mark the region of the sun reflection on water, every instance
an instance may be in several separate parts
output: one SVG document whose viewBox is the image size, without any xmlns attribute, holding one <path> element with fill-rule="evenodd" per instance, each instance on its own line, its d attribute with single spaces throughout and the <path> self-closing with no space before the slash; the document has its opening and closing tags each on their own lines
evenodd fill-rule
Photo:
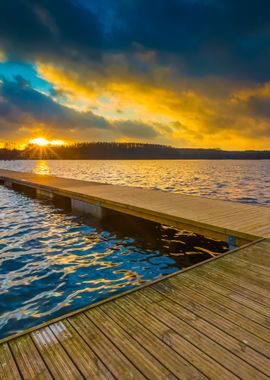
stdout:
<svg viewBox="0 0 270 380">
<path fill-rule="evenodd" d="M 38 162 L 37 160 L 36 167 L 34 169 L 34 173 L 36 174 L 45 175 L 49 175 L 50 173 L 50 168 L 47 162 L 48 161 L 43 160 L 39 160 Z"/>
</svg>

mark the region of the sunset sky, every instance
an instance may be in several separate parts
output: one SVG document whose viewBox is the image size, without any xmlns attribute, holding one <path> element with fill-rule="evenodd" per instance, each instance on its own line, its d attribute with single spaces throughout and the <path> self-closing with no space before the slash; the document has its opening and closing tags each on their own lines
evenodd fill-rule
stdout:
<svg viewBox="0 0 270 380">
<path fill-rule="evenodd" d="M 18 146 L 36 138 L 69 142 L 80 141 L 135 141 L 168 144 L 179 147 L 208 147 L 230 149 L 270 149 L 270 11 L 269 0 L 73 0 L 2 0 L 0 7 L 0 146 L 7 142 L 15 142 Z"/>
</svg>

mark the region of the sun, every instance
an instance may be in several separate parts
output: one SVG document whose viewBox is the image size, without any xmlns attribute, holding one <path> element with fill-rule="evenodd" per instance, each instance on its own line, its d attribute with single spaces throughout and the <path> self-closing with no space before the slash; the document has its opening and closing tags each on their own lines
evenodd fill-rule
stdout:
<svg viewBox="0 0 270 380">
<path fill-rule="evenodd" d="M 30 144 L 33 144 L 41 147 L 45 147 L 49 145 L 60 146 L 65 144 L 64 141 L 60 140 L 54 140 L 50 141 L 45 138 L 41 137 L 37 138 L 36 138 L 29 141 Z"/>
<path fill-rule="evenodd" d="M 31 144 L 37 145 L 43 147 L 49 145 L 49 141 L 47 139 L 40 137 L 41 138 L 36 138 L 29 141 L 30 145 Z"/>
</svg>

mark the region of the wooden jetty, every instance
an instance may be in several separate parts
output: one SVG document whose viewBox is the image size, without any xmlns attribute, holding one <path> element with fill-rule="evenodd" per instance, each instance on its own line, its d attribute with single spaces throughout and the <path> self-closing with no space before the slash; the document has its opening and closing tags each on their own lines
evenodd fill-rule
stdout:
<svg viewBox="0 0 270 380">
<path fill-rule="evenodd" d="M 137 289 L 69 314 L 0 341 L 0 379 L 8 380 L 25 379 L 75 379 L 218 379 L 270 379 L 270 238 L 270 208 L 184 196 L 148 190 L 84 182 L 1 170 L 0 179 L 8 186 L 29 186 L 40 191 L 42 196 L 64 196 L 75 200 L 74 207 L 86 207 L 84 203 L 90 203 L 89 210 L 101 215 L 104 208 L 127 213 L 147 219 L 186 228 L 199 230 L 209 236 L 209 232 L 221 236 L 232 237 L 238 242 L 251 241 L 244 246 Z"/>
<path fill-rule="evenodd" d="M 98 216 L 102 215 L 103 210 L 112 210 L 184 229 L 191 230 L 197 233 L 222 240 L 228 240 L 239 246 L 262 237 L 270 238 L 270 207 L 251 205 L 194 196 L 190 196 L 139 188 L 113 185 L 55 177 L 49 176 L 3 170 L 0 169 L 0 180 L 8 186 L 20 186 L 34 189 L 38 195 L 51 198 L 58 196 L 70 199 L 72 208 L 86 211 Z"/>
<path fill-rule="evenodd" d="M 113 299 L 72 315 L 31 330 L 18 337 L 5 340 L 0 346 L 0 378 L 5 380 L 28 379 L 170 379 L 270 379 L 270 241 L 266 239 L 202 263 L 156 283 Z"/>
</svg>

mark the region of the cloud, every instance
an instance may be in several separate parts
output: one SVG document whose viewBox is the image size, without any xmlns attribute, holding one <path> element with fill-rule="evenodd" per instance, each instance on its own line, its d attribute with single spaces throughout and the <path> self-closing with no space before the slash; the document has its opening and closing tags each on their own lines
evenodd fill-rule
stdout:
<svg viewBox="0 0 270 380">
<path fill-rule="evenodd" d="M 38 59 L 52 59 L 62 60 L 67 58 L 73 60 L 95 60 L 99 59 L 99 52 L 104 44 L 103 37 L 97 18 L 90 12 L 78 6 L 75 1 L 65 1 L 43 0 L 39 1 L 31 0 L 11 0 L 7 1 L 2 1 L 0 5 L 0 42 L 3 49 L 13 58 Z"/>
<path fill-rule="evenodd" d="M 92 111 L 80 112 L 60 104 L 52 99 L 51 97 L 41 93 L 30 86 L 29 82 L 19 76 L 13 82 L 3 79 L 0 85 L 0 118 L 1 132 L 15 130 L 19 126 L 29 133 L 38 128 L 40 131 L 45 130 L 52 135 L 55 133 L 63 138 L 63 133 L 73 135 L 79 140 L 81 134 L 89 139 L 93 136 L 98 137 L 100 131 L 102 136 L 106 131 L 112 139 L 118 137 L 134 137 L 144 139 L 156 137 L 158 134 L 152 126 L 140 121 L 129 121 L 107 120 L 106 118 L 96 115 Z"/>
<path fill-rule="evenodd" d="M 95 115 L 91 112 L 80 113 L 73 110 L 56 102 L 51 98 L 32 88 L 27 81 L 20 77 L 17 77 L 15 83 L 3 80 L 0 88 L 1 90 L 0 94 L 3 99 L 3 103 L 14 109 L 15 113 L 16 114 L 20 113 L 28 115 L 42 124 L 54 126 L 55 125 L 59 128 L 67 129 L 76 127 L 77 126 L 83 128 L 109 128 L 109 123 L 103 118 Z"/>
<path fill-rule="evenodd" d="M 123 51 L 131 51 L 135 41 L 146 49 L 155 51 L 157 60 L 163 65 L 169 64 L 189 74 L 198 76 L 207 75 L 223 75 L 238 78 L 251 78 L 255 80 L 269 80 L 269 71 L 266 66 L 270 56 L 269 36 L 270 38 L 269 22 L 270 12 L 268 0 L 249 1 L 243 0 L 196 0 L 192 1 L 182 0 L 147 0 L 114 1 L 108 0 L 100 0 L 97 5 L 92 7 L 101 21 L 104 20 L 109 30 L 109 44 L 116 49 Z M 88 1 L 82 1 L 85 5 Z"/>
<path fill-rule="evenodd" d="M 259 117 L 269 119 L 269 123 L 270 121 L 270 97 L 264 96 L 251 96 L 248 101 L 248 104 L 252 112 Z M 269 128 L 270 130 L 270 126 L 269 124 Z"/>
<path fill-rule="evenodd" d="M 53 87 L 45 96 L 44 89 L 35 85 L 40 91 L 34 90 L 29 83 L 22 83 L 17 77 L 17 83 L 3 82 L 0 109 L 3 124 L 21 132 L 35 128 L 69 134 L 70 139 L 115 139 L 123 137 L 149 140 L 176 145 L 231 148 L 268 147 L 270 142 L 267 85 L 270 80 L 268 64 L 270 57 L 270 31 L 269 26 L 270 10 L 267 0 L 259 0 L 255 2 L 240 0 L 146 0 L 102 0 L 90 2 L 86 0 L 12 0 L 0 2 L 0 45 L 5 54 L 5 58 L 29 61 L 35 66 L 39 75 Z"/>
<path fill-rule="evenodd" d="M 130 120 L 125 120 L 127 121 L 117 121 L 113 122 L 113 124 L 119 134 L 123 135 L 123 136 L 135 138 L 146 139 L 157 137 L 159 134 L 155 129 L 154 127 L 143 122 L 138 120 L 134 121 Z"/>
<path fill-rule="evenodd" d="M 48 65 L 43 65 L 40 70 L 41 76 L 69 94 L 72 103 L 76 99 L 83 99 L 89 106 L 94 105 L 98 114 L 114 115 L 115 119 L 126 118 L 140 120 L 153 127 L 157 134 L 155 141 L 178 146 L 213 147 L 221 147 L 227 149 L 268 148 L 270 135 L 269 130 L 247 100 L 252 94 L 256 96 L 256 91 L 267 92 L 267 86 L 260 87 L 252 82 L 238 82 L 226 80 L 221 77 L 194 78 L 186 76 L 174 81 L 169 70 L 153 69 L 151 78 L 146 78 L 142 75 L 135 76 L 131 73 L 119 70 L 108 69 L 104 76 L 95 75 L 90 71 L 87 75 L 87 68 L 73 71 L 65 70 L 58 66 Z M 107 100 L 104 105 L 100 99 L 105 95 Z M 122 109 L 119 115 L 118 109 Z"/>
<path fill-rule="evenodd" d="M 61 1 L 49 0 L 11 0 L 0 2 L 0 41 L 2 49 L 14 57 L 33 60 L 45 61 L 53 63 L 69 61 L 74 63 L 78 62 L 91 64 L 98 71 L 102 72 L 104 63 L 104 54 L 113 53 L 124 54 L 130 70 L 137 72 L 149 71 L 151 61 L 155 60 L 159 66 L 173 66 L 174 70 L 197 76 L 220 75 L 237 79 L 242 78 L 264 81 L 269 79 L 268 63 L 270 56 L 270 47 L 268 42 L 270 37 L 269 23 L 270 11 L 268 0 L 259 0 L 255 2 L 243 0 L 196 0 L 192 1 L 182 0 L 129 0 L 101 0 L 97 2 L 66 0 Z"/>
</svg>

